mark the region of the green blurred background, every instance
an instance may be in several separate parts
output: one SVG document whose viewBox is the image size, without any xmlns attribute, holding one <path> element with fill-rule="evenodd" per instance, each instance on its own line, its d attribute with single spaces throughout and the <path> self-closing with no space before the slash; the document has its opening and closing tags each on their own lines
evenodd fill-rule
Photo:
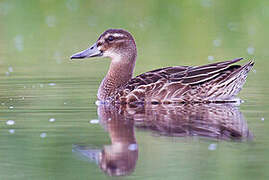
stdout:
<svg viewBox="0 0 269 180">
<path fill-rule="evenodd" d="M 93 125 L 88 122 L 97 118 L 95 102 L 97 89 L 109 66 L 109 60 L 98 59 L 72 62 L 68 60 L 71 55 L 92 45 L 101 33 L 109 28 L 123 28 L 132 33 L 135 38 L 138 49 L 138 57 L 135 71 L 136 75 L 159 67 L 179 65 L 198 65 L 241 57 L 255 60 L 255 65 L 239 97 L 247 101 L 239 107 L 246 118 L 250 130 L 255 136 L 254 142 L 229 142 L 204 139 L 156 137 L 149 132 L 139 131 L 136 134 L 139 147 L 139 157 L 135 172 L 125 179 L 255 179 L 268 179 L 269 165 L 268 111 L 269 103 L 268 64 L 269 0 L 263 0 L 183 0 L 179 1 L 143 0 L 132 1 L 124 0 L 98 0 L 94 1 L 72 0 L 27 0 L 23 1 L 1 0 L 0 7 L 0 179 L 110 179 L 103 174 L 95 164 L 80 160 L 72 154 L 72 144 L 90 144 L 100 148 L 105 144 L 110 144 L 109 136 L 100 125 Z M 216 151 L 209 151 L 208 146 L 213 143 L 217 144 Z M 15 124 L 11 125 L 6 122 L 11 119 Z M 55 122 L 50 122 L 49 118 L 55 118 Z"/>
</svg>

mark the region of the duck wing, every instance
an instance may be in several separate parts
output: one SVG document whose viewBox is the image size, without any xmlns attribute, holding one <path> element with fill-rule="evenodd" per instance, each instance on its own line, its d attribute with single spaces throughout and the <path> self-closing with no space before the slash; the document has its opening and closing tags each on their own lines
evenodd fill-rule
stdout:
<svg viewBox="0 0 269 180">
<path fill-rule="evenodd" d="M 173 67 L 167 67 L 158 69 L 144 73 L 139 75 L 127 82 L 127 84 L 123 87 L 131 91 L 143 85 L 149 85 L 161 80 L 169 80 L 172 75 L 174 75 L 174 76 L 179 73 L 184 73 L 191 67 L 189 66 L 177 66 Z"/>
<path fill-rule="evenodd" d="M 239 92 L 246 79 L 246 75 L 254 64 L 252 61 L 243 66 L 237 65 L 231 65 L 233 64 L 243 59 L 244 58 L 239 58 L 233 60 L 221 62 L 200 66 L 179 66 L 162 68 L 139 75 L 129 81 L 124 87 L 123 94 L 124 100 L 128 102 L 139 101 L 176 102 L 188 102 L 192 101 L 201 102 L 211 100 L 217 97 L 220 100 L 228 99 Z M 225 92 L 221 92 L 223 89 Z"/>
</svg>

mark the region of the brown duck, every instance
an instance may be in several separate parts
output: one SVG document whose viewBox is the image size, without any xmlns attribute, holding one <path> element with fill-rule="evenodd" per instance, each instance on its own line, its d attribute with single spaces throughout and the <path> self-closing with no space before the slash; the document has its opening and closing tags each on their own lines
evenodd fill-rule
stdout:
<svg viewBox="0 0 269 180">
<path fill-rule="evenodd" d="M 222 102 L 231 102 L 239 92 L 246 80 L 247 74 L 255 63 L 251 61 L 244 65 L 232 65 L 244 58 L 242 58 L 200 66 L 178 66 L 162 68 L 144 73 L 133 78 L 133 72 L 135 65 L 137 54 L 136 44 L 131 34 L 125 30 L 119 29 L 109 29 L 103 33 L 91 47 L 81 52 L 72 55 L 70 59 L 78 59 L 96 57 L 107 57 L 111 58 L 111 62 L 110 67 L 106 76 L 103 80 L 99 88 L 97 96 L 100 101 L 114 103 L 132 103 L 136 102 L 165 103 L 199 103 Z"/>
</svg>

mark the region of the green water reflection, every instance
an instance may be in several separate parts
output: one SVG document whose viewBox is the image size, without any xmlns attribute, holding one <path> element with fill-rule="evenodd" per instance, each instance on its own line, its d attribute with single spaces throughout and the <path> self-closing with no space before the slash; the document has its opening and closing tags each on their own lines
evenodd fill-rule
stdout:
<svg viewBox="0 0 269 180">
<path fill-rule="evenodd" d="M 269 166 L 268 109 L 268 55 L 268 33 L 269 2 L 265 0 L 251 1 L 240 0 L 236 1 L 229 0 L 153 1 L 84 1 L 68 0 L 64 1 L 40 0 L 13 1 L 4 0 L 0 2 L 0 155 L 0 179 L 111 179 L 103 173 L 95 163 L 89 161 L 73 152 L 74 145 L 85 147 L 90 145 L 96 149 L 102 149 L 104 145 L 111 144 L 109 135 L 100 124 L 89 123 L 98 118 L 95 102 L 97 89 L 109 65 L 109 61 L 99 59 L 73 62 L 69 62 L 69 56 L 93 43 L 102 32 L 108 28 L 123 28 L 128 30 L 134 35 L 138 48 L 138 57 L 135 74 L 161 67 L 177 65 L 198 65 L 221 60 L 227 60 L 239 57 L 255 60 L 255 71 L 250 73 L 247 82 L 239 96 L 246 101 L 239 108 L 250 131 L 254 136 L 252 141 L 227 141 L 196 137 L 175 137 L 161 136 L 151 131 L 135 129 L 136 141 L 139 145 L 139 155 L 133 172 L 122 179 L 223 179 L 268 179 Z"/>
</svg>

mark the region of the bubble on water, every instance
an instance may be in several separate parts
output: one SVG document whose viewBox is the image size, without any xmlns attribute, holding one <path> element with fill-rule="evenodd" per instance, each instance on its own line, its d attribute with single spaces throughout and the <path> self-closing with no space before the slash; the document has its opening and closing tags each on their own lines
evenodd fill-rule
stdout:
<svg viewBox="0 0 269 180">
<path fill-rule="evenodd" d="M 213 4 L 212 0 L 201 0 L 201 4 L 202 6 L 207 8 L 212 6 Z"/>
<path fill-rule="evenodd" d="M 261 121 L 264 121 L 266 119 L 263 117 L 262 116 Z"/>
<path fill-rule="evenodd" d="M 230 24 L 229 22 L 227 26 L 230 31 L 237 31 L 238 29 L 238 23 L 234 22 L 230 22 Z"/>
<path fill-rule="evenodd" d="M 98 119 L 97 119 L 90 120 L 90 123 L 93 124 L 98 124 L 99 122 L 99 120 Z"/>
<path fill-rule="evenodd" d="M 10 66 L 9 68 L 8 66 L 8 71 L 11 72 L 13 72 L 13 68 Z"/>
<path fill-rule="evenodd" d="M 21 52 L 22 50 L 23 52 L 24 44 L 23 36 L 22 35 L 18 35 L 14 37 L 14 41 L 15 47 L 17 50 Z"/>
<path fill-rule="evenodd" d="M 8 100 L 12 101 L 14 99 L 11 98 Z"/>
<path fill-rule="evenodd" d="M 71 11 L 76 11 L 77 10 L 79 6 L 78 1 L 72 0 L 67 0 L 66 5 L 67 9 L 69 9 Z"/>
<path fill-rule="evenodd" d="M 46 24 L 49 26 L 47 27 L 55 27 L 56 23 L 56 17 L 54 16 L 47 16 L 45 22 L 46 20 Z"/>
<path fill-rule="evenodd" d="M 25 89 L 26 87 L 24 84 L 23 88 Z"/>
<path fill-rule="evenodd" d="M 61 53 L 57 51 L 58 52 L 55 52 L 53 57 L 55 60 L 57 64 L 61 64 L 62 62 L 62 60 Z"/>
<path fill-rule="evenodd" d="M 253 55 L 255 51 L 255 48 L 251 46 L 247 48 L 247 53 L 251 55 Z"/>
<path fill-rule="evenodd" d="M 12 134 L 16 133 L 15 132 L 15 129 L 9 129 L 9 133 Z"/>
<path fill-rule="evenodd" d="M 7 75 L 5 76 L 9 76 L 10 74 L 11 73 L 7 71 L 5 74 Z"/>
<path fill-rule="evenodd" d="M 221 39 L 215 39 L 214 41 L 213 39 L 213 45 L 216 47 L 222 46 L 221 45 L 222 42 Z"/>
<path fill-rule="evenodd" d="M 66 105 L 68 103 L 65 102 L 62 104 Z"/>
<path fill-rule="evenodd" d="M 41 133 L 40 136 L 41 138 L 45 138 L 47 135 L 47 133 Z"/>
<path fill-rule="evenodd" d="M 216 150 L 217 146 L 218 145 L 213 143 L 208 146 L 208 150 L 212 151 Z"/>
<path fill-rule="evenodd" d="M 14 106 L 9 106 L 9 109 L 14 109 Z"/>
<path fill-rule="evenodd" d="M 15 121 L 13 120 L 7 120 L 6 123 L 8 125 L 14 125 L 15 123 Z"/>
<path fill-rule="evenodd" d="M 55 83 L 50 83 L 47 85 L 51 86 L 55 86 L 57 84 Z"/>
<path fill-rule="evenodd" d="M 49 122 L 55 122 L 55 118 L 51 118 L 50 117 Z"/>
<path fill-rule="evenodd" d="M 4 101 L 3 103 L 2 101 L 1 105 L 5 105 Z"/>
<path fill-rule="evenodd" d="M 0 2 L 0 15 L 7 15 L 9 12 L 11 8 L 11 4 L 7 2 Z"/>
<path fill-rule="evenodd" d="M 132 151 L 136 151 L 138 149 L 138 145 L 136 144 L 131 144 L 128 146 L 128 150 Z"/>
<path fill-rule="evenodd" d="M 208 56 L 208 60 L 210 61 L 214 61 L 214 56 Z"/>
<path fill-rule="evenodd" d="M 26 99 L 24 98 L 26 97 L 22 96 L 22 100 Z"/>
</svg>

